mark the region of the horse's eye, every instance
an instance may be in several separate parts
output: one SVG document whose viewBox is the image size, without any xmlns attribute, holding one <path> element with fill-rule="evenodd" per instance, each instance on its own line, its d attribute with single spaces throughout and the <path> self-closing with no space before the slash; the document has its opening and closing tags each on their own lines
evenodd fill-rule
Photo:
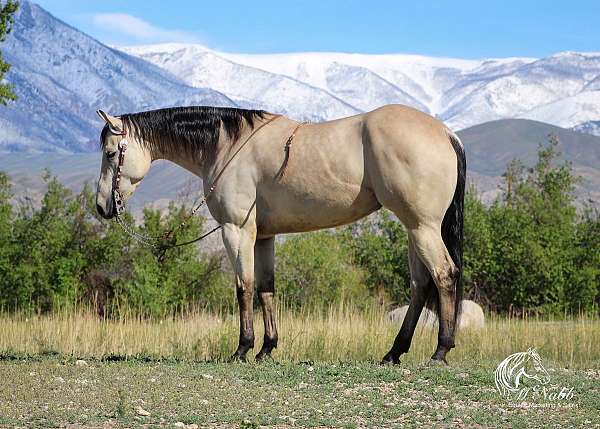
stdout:
<svg viewBox="0 0 600 429">
<path fill-rule="evenodd" d="M 106 158 L 110 160 L 110 159 L 114 158 L 117 152 L 115 151 L 111 152 L 107 152 L 106 154 Z"/>
</svg>

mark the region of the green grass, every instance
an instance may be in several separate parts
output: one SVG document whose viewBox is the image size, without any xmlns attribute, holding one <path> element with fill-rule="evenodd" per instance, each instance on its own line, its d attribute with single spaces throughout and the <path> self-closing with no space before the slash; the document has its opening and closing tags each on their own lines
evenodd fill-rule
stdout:
<svg viewBox="0 0 600 429">
<path fill-rule="evenodd" d="M 227 364 L 222 360 L 233 352 L 237 338 L 237 323 L 235 315 L 216 315 L 201 311 L 181 317 L 151 321 L 132 316 L 114 320 L 102 319 L 89 312 L 60 313 L 44 316 L 0 315 L 0 427 L 51 427 L 71 425 L 78 427 L 172 427 L 176 423 L 214 427 L 389 427 L 600 427 L 600 321 L 594 317 L 567 318 L 563 320 L 505 318 L 489 316 L 484 329 L 459 331 L 456 348 L 448 356 L 450 367 L 431 367 L 426 364 L 435 346 L 436 332 L 418 329 L 410 352 L 403 357 L 401 366 L 383 367 L 376 364 L 391 344 L 399 327 L 386 321 L 382 309 L 374 308 L 362 312 L 342 306 L 321 311 L 307 310 L 298 313 L 279 311 L 280 343 L 273 356 L 278 363 Z M 536 346 L 554 386 L 574 387 L 574 399 L 557 403 L 537 399 L 512 405 L 495 391 L 494 369 L 507 355 Z M 257 352 L 262 334 L 260 315 L 256 317 Z M 85 359 L 87 365 L 77 366 L 76 359 Z"/>
<path fill-rule="evenodd" d="M 426 427 L 430 426 L 497 427 L 600 427 L 600 370 L 551 370 L 552 383 L 576 388 L 573 400 L 556 406 L 543 401 L 511 405 L 496 393 L 493 380 L 494 365 L 475 363 L 471 366 L 433 367 L 409 364 L 393 367 L 358 362 L 299 364 L 290 363 L 242 364 L 178 361 L 143 361 L 138 359 L 116 362 L 90 360 L 85 367 L 76 365 L 75 360 L 58 357 L 29 358 L 0 361 L 0 425 L 28 427 L 49 427 L 69 424 L 87 427 L 172 427 L 177 422 L 215 427 L 303 426 L 346 427 Z M 139 415 L 140 408 L 148 412 L 148 416 Z"/>
</svg>

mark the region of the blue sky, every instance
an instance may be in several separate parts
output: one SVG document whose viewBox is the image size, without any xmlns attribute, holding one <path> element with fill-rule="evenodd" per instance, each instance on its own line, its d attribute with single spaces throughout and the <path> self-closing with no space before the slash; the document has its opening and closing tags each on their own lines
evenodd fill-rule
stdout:
<svg viewBox="0 0 600 429">
<path fill-rule="evenodd" d="M 399 1 L 353 0 L 339 1 L 319 0 L 297 1 L 265 0 L 255 1 L 131 0 L 127 1 L 105 0 L 98 1 L 38 0 L 39 4 L 59 18 L 108 44 L 127 45 L 176 41 L 200 43 L 212 48 L 231 52 L 260 53 L 314 51 L 333 51 L 371 53 L 408 53 L 437 56 L 468 58 L 519 56 L 539 57 L 562 51 L 600 51 L 600 0 L 544 1 L 509 0 L 503 1 Z"/>
</svg>

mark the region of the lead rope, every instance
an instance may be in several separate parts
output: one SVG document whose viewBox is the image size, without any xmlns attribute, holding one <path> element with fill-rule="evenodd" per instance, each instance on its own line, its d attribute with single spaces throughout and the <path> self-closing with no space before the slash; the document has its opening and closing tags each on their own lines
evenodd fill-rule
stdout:
<svg viewBox="0 0 600 429">
<path fill-rule="evenodd" d="M 214 192 L 217 182 L 222 176 L 225 170 L 242 149 L 258 131 L 280 117 L 282 115 L 276 115 L 253 130 L 253 131 L 225 164 L 217 175 L 208 191 L 202 199 L 184 220 L 176 227 L 157 237 L 139 233 L 126 224 L 121 216 L 125 208 L 122 197 L 119 190 L 120 185 L 121 171 L 124 162 L 124 158 L 128 143 L 125 137 L 126 131 L 118 132 L 111 130 L 114 134 L 125 136 L 119 143 L 119 162 L 113 186 L 113 197 L 116 207 L 116 221 L 129 236 L 138 242 L 159 252 L 158 257 L 159 262 L 163 260 L 167 250 L 197 242 L 207 237 L 223 227 L 219 225 L 208 232 L 195 239 L 182 243 L 177 243 L 170 240 L 171 236 L 176 240 L 174 234 L 186 225 L 188 220 L 195 215 L 206 202 L 209 196 Z"/>
</svg>

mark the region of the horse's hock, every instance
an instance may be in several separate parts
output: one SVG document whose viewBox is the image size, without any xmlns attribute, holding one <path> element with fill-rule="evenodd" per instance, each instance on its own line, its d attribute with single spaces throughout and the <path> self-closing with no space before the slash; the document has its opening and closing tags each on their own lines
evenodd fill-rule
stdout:
<svg viewBox="0 0 600 429">
<path fill-rule="evenodd" d="M 483 328 L 485 324 L 485 320 L 484 313 L 480 305 L 470 300 L 462 300 L 462 310 L 459 321 L 459 329 L 472 328 Z M 420 316 L 417 326 L 420 327 L 433 328 L 437 326 L 438 320 L 436 314 L 425 307 Z M 393 324 L 402 323 L 406 315 L 408 308 L 408 304 L 390 311 L 386 315 L 386 319 Z"/>
</svg>

